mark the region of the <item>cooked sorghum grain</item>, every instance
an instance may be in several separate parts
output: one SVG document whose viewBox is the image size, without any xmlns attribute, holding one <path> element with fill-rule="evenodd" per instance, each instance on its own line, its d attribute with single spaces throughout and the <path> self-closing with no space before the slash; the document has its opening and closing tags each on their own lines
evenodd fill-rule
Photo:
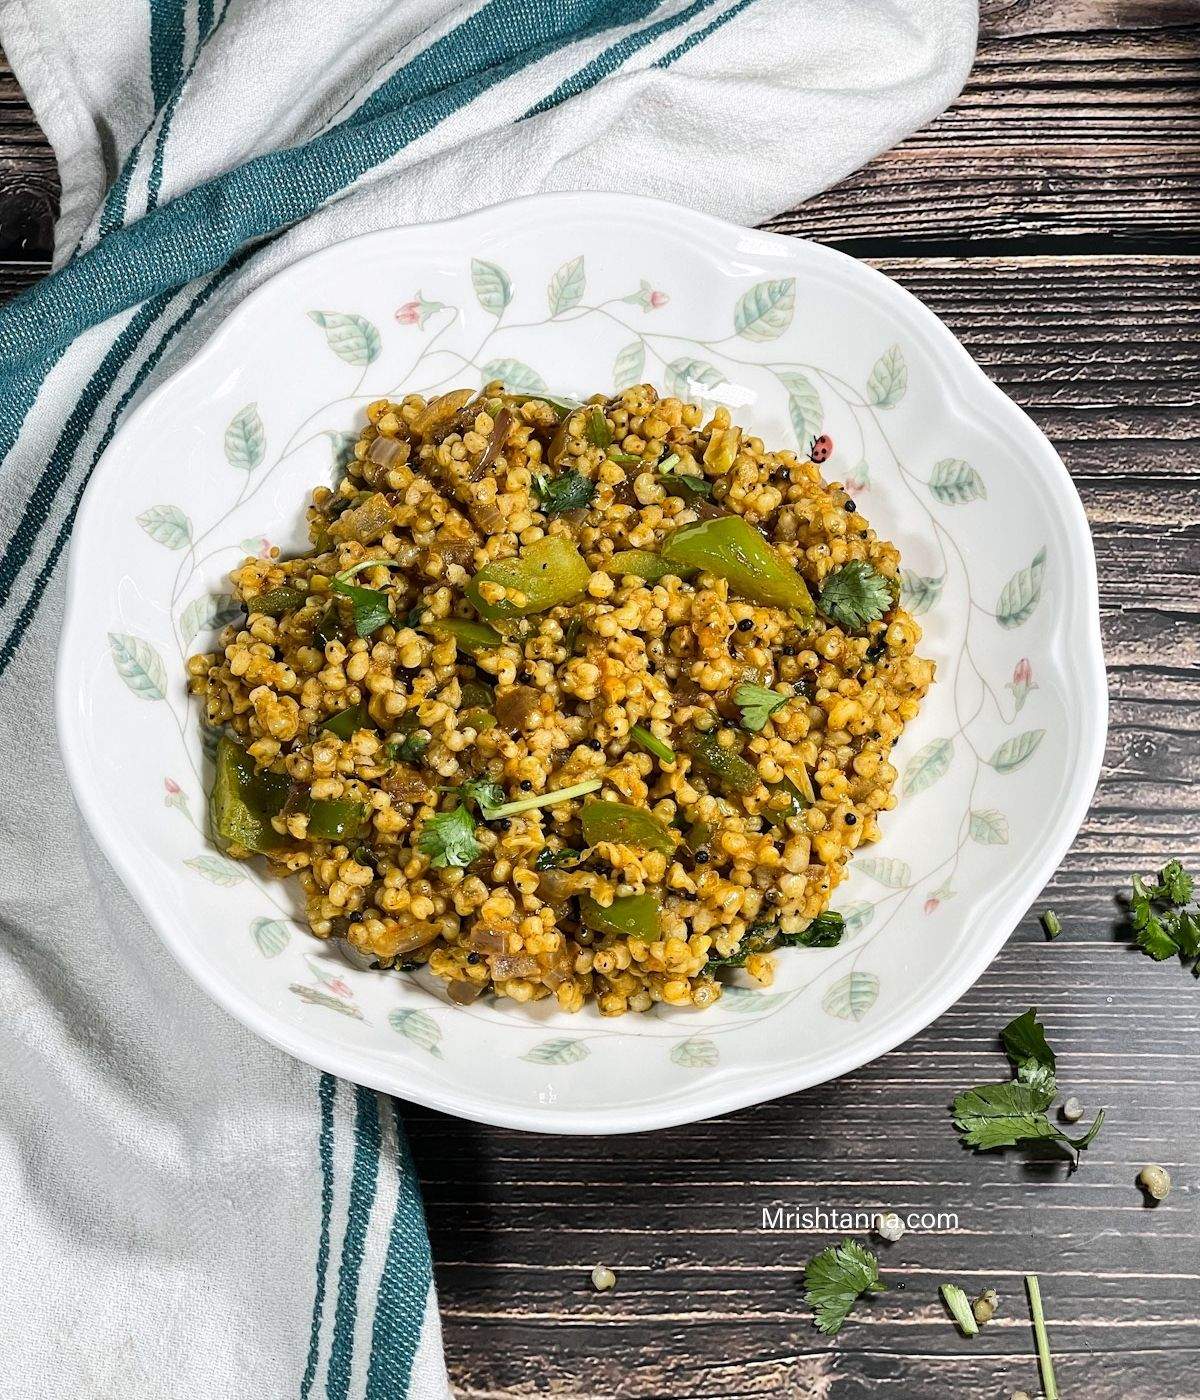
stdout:
<svg viewBox="0 0 1200 1400">
<path fill-rule="evenodd" d="M 811 462 L 733 427 L 728 412 L 662 398 L 647 384 L 575 409 L 487 389 L 372 403 L 345 480 L 314 491 L 308 514 L 314 551 L 297 559 L 248 559 L 230 575 L 249 616 L 221 633 L 219 651 L 189 658 L 190 685 L 241 767 L 214 799 L 215 827 L 235 859 L 262 850 L 276 874 L 298 876 L 313 934 L 342 939 L 383 967 L 425 965 L 463 1003 L 486 990 L 523 1002 L 552 996 L 570 1012 L 592 997 L 606 1016 L 666 1004 L 709 1006 L 721 995 L 714 965 L 734 958 L 762 984 L 772 979 L 771 943 L 800 934 L 827 906 L 854 849 L 879 838 L 878 814 L 895 806 L 890 750 L 932 681 L 933 664 L 914 655 L 921 630 L 897 601 L 898 554 Z M 660 552 L 680 526 L 738 516 L 775 546 L 773 570 L 800 574 L 815 598 L 832 572 L 860 560 L 888 585 L 883 615 L 852 629 L 811 610 L 762 601 L 762 588 L 701 568 L 644 578 L 609 564 L 617 551 Z M 544 551 L 570 545 L 583 556 L 569 598 L 535 612 L 545 580 L 562 595 L 563 560 Z M 584 835 L 584 809 L 602 802 L 637 808 L 644 830 L 620 814 Z M 494 811 L 582 785 L 579 797 L 498 813 Z M 521 555 L 515 574 L 473 579 L 481 569 Z M 737 691 L 759 687 L 760 725 Z M 496 634 L 478 633 L 482 611 Z"/>
</svg>

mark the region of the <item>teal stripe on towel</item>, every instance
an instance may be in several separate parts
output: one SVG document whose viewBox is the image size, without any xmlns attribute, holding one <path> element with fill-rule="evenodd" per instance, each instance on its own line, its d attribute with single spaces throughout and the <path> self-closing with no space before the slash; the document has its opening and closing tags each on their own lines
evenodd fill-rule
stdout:
<svg viewBox="0 0 1200 1400">
<path fill-rule="evenodd" d="M 705 26 L 688 36 L 685 40 L 658 59 L 654 66 L 665 69 L 751 5 L 755 0 L 738 0 L 731 8 L 716 17 Z"/>
<path fill-rule="evenodd" d="M 573 0 L 548 6 L 540 0 L 489 0 L 479 11 L 419 54 L 345 122 L 298 147 L 267 153 L 182 195 L 127 228 L 118 229 L 54 275 L 26 290 L 0 311 L 0 361 L 17 370 L 28 357 L 75 338 L 82 330 L 170 287 L 177 287 L 222 265 L 240 247 L 305 216 L 494 85 L 583 36 L 643 13 L 649 0 Z M 6 377 L 0 374 L 0 429 L 5 411 Z"/>
<path fill-rule="evenodd" d="M 319 1083 L 320 1120 L 318 1150 L 321 1172 L 321 1216 L 316 1268 L 316 1277 L 308 1353 L 300 1388 L 301 1400 L 307 1400 L 316 1374 L 330 1249 L 330 1231 L 333 1197 L 333 1162 L 334 1106 L 337 1082 L 331 1074 L 322 1073 Z"/>
<path fill-rule="evenodd" d="M 205 25 L 204 17 L 200 17 L 200 37 L 194 54 L 185 72 L 172 90 L 165 104 L 156 140 L 151 170 L 148 179 L 146 213 L 156 208 L 163 178 L 166 146 L 168 140 L 175 111 L 208 41 L 221 27 L 230 8 L 231 0 L 225 0 L 221 13 L 214 25 Z M 208 18 L 211 24 L 211 12 Z"/>
<path fill-rule="evenodd" d="M 355 1146 L 347 1220 L 339 1265 L 338 1290 L 326 1383 L 326 1400 L 346 1400 L 350 1383 L 360 1275 L 367 1231 L 377 1190 L 381 1135 L 378 1102 L 374 1092 L 356 1084 Z"/>
<path fill-rule="evenodd" d="M 415 1167 L 400 1124 L 399 1105 L 392 1101 L 397 1123 L 397 1199 L 377 1298 L 364 1400 L 399 1400 L 406 1396 L 429 1297 L 432 1278 L 425 1224 Z"/>
<path fill-rule="evenodd" d="M 695 18 L 711 7 L 717 0 L 695 0 L 692 4 L 676 14 L 665 17 L 625 37 L 598 55 L 565 80 L 553 91 L 528 110 L 525 116 L 530 117 L 553 108 L 570 98 L 594 86 L 617 70 L 631 57 L 653 41 Z M 657 5 L 645 5 L 645 14 L 649 14 Z"/>
</svg>

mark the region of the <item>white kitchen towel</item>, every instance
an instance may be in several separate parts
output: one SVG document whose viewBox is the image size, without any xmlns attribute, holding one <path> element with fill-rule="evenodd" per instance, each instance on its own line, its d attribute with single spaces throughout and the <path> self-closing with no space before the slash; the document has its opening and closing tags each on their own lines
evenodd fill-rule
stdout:
<svg viewBox="0 0 1200 1400">
<path fill-rule="evenodd" d="M 967 0 L 52 0 L 0 0 L 0 41 L 57 155 L 64 187 L 53 274 L 0 310 L 0 1179 L 6 1231 L 0 1275 L 0 1393 L 8 1400 L 126 1400 L 443 1397 L 448 1391 L 418 1186 L 393 1101 L 287 1060 L 205 1001 L 164 952 L 81 828 L 55 749 L 50 690 L 67 548 L 80 492 L 126 410 L 178 364 L 248 290 L 297 257 L 354 233 L 446 216 L 540 189 L 648 192 L 752 225 L 827 186 L 938 113 L 960 88 L 974 51 L 976 12 Z"/>
</svg>

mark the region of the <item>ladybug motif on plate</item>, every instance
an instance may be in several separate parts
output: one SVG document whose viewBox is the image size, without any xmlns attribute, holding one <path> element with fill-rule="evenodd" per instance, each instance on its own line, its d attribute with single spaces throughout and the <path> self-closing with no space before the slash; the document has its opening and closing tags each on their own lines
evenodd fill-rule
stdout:
<svg viewBox="0 0 1200 1400">
<path fill-rule="evenodd" d="M 826 461 L 833 453 L 833 441 L 829 435 L 823 434 L 813 438 L 810 448 L 810 459 L 813 463 L 820 464 Z"/>
</svg>

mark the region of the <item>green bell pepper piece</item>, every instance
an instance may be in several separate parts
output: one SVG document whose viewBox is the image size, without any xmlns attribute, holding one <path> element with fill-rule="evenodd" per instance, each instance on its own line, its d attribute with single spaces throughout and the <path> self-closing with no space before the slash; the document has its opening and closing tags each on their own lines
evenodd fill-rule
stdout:
<svg viewBox="0 0 1200 1400">
<path fill-rule="evenodd" d="M 545 611 L 557 605 L 576 601 L 585 591 L 591 572 L 575 545 L 562 536 L 547 536 L 521 550 L 518 556 L 488 564 L 476 574 L 466 588 L 467 596 L 483 618 L 489 621 L 522 617 Z M 525 594 L 526 602 L 518 607 L 508 600 L 494 604 L 486 602 L 480 586 L 488 581 Z"/>
<path fill-rule="evenodd" d="M 246 601 L 247 611 L 277 617 L 296 611 L 302 607 L 307 600 L 308 595 L 300 590 L 286 586 L 282 586 L 257 595 Z"/>
<path fill-rule="evenodd" d="M 361 835 L 366 825 L 368 809 L 363 803 L 347 799 L 313 800 L 309 810 L 308 836 L 326 840 L 351 840 Z"/>
<path fill-rule="evenodd" d="M 452 638 L 461 650 L 469 654 L 501 645 L 502 639 L 494 629 L 483 623 L 464 619 L 446 618 L 421 625 L 424 630 L 439 638 Z"/>
<path fill-rule="evenodd" d="M 693 574 L 695 569 L 668 560 L 662 555 L 647 550 L 630 549 L 616 552 L 603 566 L 604 571 L 619 577 L 627 575 L 635 576 L 651 582 L 656 582 L 669 575 L 685 578 Z"/>
<path fill-rule="evenodd" d="M 740 516 L 730 515 L 696 522 L 679 528 L 663 544 L 662 557 L 672 563 L 703 570 L 726 580 L 734 593 L 760 603 L 794 611 L 807 618 L 815 615 L 815 604 L 804 580 L 786 559 Z"/>
<path fill-rule="evenodd" d="M 360 729 L 374 727 L 365 702 L 361 702 L 357 705 L 352 706 L 331 716 L 319 724 L 317 728 L 331 733 L 342 740 L 349 740 Z"/>
<path fill-rule="evenodd" d="M 579 898 L 581 922 L 593 931 L 618 937 L 634 937 L 648 943 L 656 941 L 660 934 L 659 902 L 656 896 L 649 893 L 619 897 L 609 906 L 601 906 L 590 894 L 582 893 Z"/>
<path fill-rule="evenodd" d="M 260 853 L 276 850 L 286 843 L 286 838 L 274 830 L 270 819 L 283 808 L 292 786 L 288 775 L 269 772 L 256 772 L 253 759 L 236 743 L 224 734 L 218 741 L 215 763 L 216 773 L 209 800 L 210 819 L 213 832 L 225 844 L 235 844 Z"/>
<path fill-rule="evenodd" d="M 606 841 L 670 855 L 674 851 L 675 841 L 666 827 L 648 810 L 617 802 L 595 801 L 584 805 L 581 812 L 581 822 L 584 838 L 589 847 Z"/>
<path fill-rule="evenodd" d="M 716 778 L 722 787 L 738 795 L 745 795 L 759 785 L 760 781 L 757 771 L 752 765 L 742 758 L 734 747 L 727 748 L 720 743 L 717 731 L 707 733 L 692 733 L 687 744 L 687 750 L 702 769 Z"/>
</svg>

